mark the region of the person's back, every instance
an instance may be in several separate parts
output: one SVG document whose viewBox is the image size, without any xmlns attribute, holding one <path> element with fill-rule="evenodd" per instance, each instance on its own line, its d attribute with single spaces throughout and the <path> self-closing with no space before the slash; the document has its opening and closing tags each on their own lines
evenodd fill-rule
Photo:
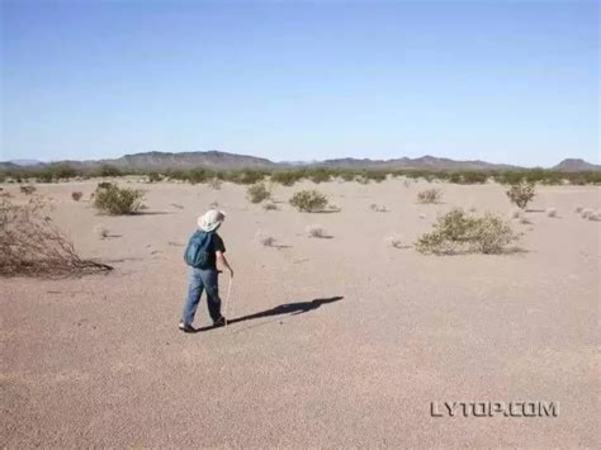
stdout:
<svg viewBox="0 0 601 450">
<path fill-rule="evenodd" d="M 203 289 L 207 292 L 208 309 L 215 326 L 225 325 L 226 320 L 221 314 L 221 302 L 218 292 L 218 276 L 217 263 L 218 259 L 229 271 L 233 278 L 233 271 L 225 256 L 225 246 L 223 241 L 216 231 L 226 217 L 222 211 L 210 210 L 198 219 L 199 228 L 190 238 L 184 254 L 184 260 L 190 267 L 188 292 L 179 326 L 182 331 L 188 332 L 195 331 L 192 324 Z"/>
</svg>

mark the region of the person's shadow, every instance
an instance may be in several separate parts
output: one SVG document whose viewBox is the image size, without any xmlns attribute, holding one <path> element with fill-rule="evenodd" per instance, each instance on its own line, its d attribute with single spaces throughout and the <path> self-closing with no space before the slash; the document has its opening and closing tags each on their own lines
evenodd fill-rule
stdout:
<svg viewBox="0 0 601 450">
<path fill-rule="evenodd" d="M 270 309 L 255 313 L 235 318 L 227 321 L 228 326 L 237 323 L 250 320 L 287 314 L 292 315 L 297 315 L 317 309 L 322 305 L 332 303 L 343 299 L 343 296 L 335 296 L 335 297 L 315 299 L 311 301 L 282 304 Z M 195 332 L 201 332 L 210 330 L 221 327 L 212 325 L 195 329 Z"/>
</svg>

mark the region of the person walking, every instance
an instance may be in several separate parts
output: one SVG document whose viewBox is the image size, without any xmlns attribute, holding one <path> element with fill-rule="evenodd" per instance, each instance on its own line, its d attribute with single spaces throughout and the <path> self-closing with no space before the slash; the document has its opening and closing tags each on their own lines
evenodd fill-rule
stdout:
<svg viewBox="0 0 601 450">
<path fill-rule="evenodd" d="M 226 319 L 221 313 L 221 301 L 218 290 L 218 278 L 217 261 L 228 270 L 231 278 L 234 272 L 224 254 L 226 250 L 223 240 L 216 232 L 225 219 L 225 212 L 215 209 L 211 209 L 197 219 L 198 228 L 190 238 L 184 254 L 185 263 L 190 266 L 188 291 L 179 325 L 179 329 L 185 332 L 196 332 L 192 325 L 203 290 L 206 290 L 208 310 L 214 326 L 222 326 L 226 325 Z"/>
</svg>

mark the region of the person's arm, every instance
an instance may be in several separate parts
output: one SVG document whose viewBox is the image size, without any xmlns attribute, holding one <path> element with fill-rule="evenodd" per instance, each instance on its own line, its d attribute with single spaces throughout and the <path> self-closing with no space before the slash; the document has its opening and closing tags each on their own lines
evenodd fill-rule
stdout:
<svg viewBox="0 0 601 450">
<path fill-rule="evenodd" d="M 223 266 L 227 268 L 229 272 L 232 278 L 234 274 L 233 270 L 229 264 L 225 255 L 222 251 L 216 251 L 216 255 L 217 259 Z"/>
</svg>

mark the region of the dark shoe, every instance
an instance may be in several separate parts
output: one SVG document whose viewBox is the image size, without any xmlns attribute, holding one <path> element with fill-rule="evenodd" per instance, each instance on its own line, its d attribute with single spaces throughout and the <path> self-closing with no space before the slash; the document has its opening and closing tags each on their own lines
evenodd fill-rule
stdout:
<svg viewBox="0 0 601 450">
<path fill-rule="evenodd" d="M 213 322 L 213 326 L 216 327 L 220 327 L 225 326 L 227 322 L 226 318 L 222 316 L 217 320 Z"/>
<path fill-rule="evenodd" d="M 178 326 L 178 328 L 182 331 L 187 333 L 191 333 L 196 331 L 196 329 L 192 327 L 192 326 L 188 324 L 184 324 L 183 322 L 180 322 Z"/>
</svg>

